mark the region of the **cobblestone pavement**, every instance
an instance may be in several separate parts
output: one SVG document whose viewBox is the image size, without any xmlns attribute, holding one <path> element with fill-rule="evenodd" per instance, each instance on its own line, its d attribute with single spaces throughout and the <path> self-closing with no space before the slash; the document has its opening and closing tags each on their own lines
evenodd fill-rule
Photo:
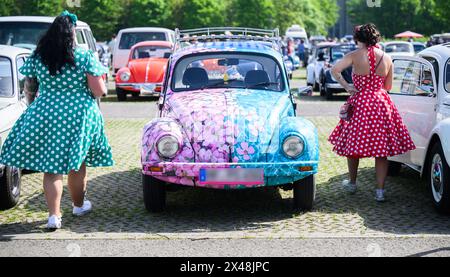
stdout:
<svg viewBox="0 0 450 277">
<path fill-rule="evenodd" d="M 47 218 L 45 201 L 41 184 L 42 174 L 27 175 L 23 179 L 23 192 L 19 206 L 12 210 L 0 212 L 0 239 L 128 239 L 132 238 L 159 239 L 173 238 L 181 239 L 228 238 L 266 238 L 379 237 L 450 235 L 450 221 L 448 216 L 439 215 L 432 207 L 429 194 L 415 172 L 405 169 L 399 177 L 389 178 L 387 184 L 389 202 L 379 205 L 372 199 L 375 180 L 374 163 L 370 159 L 362 162 L 359 192 L 351 197 L 341 190 L 340 183 L 346 176 L 345 160 L 334 156 L 326 139 L 337 121 L 336 117 L 310 117 L 319 129 L 321 145 L 321 161 L 319 173 L 316 178 L 318 186 L 316 206 L 312 212 L 301 214 L 292 211 L 292 193 L 274 189 L 267 189 L 240 191 L 223 191 L 186 189 L 168 194 L 168 207 L 166 212 L 156 215 L 146 212 L 143 205 L 139 156 L 141 130 L 147 119 L 107 119 L 106 128 L 113 148 L 117 166 L 113 168 L 89 169 L 89 198 L 94 204 L 94 212 L 83 218 L 75 218 L 70 215 L 72 205 L 66 188 L 62 204 L 64 211 L 64 229 L 53 233 L 46 233 L 43 227 Z"/>
</svg>

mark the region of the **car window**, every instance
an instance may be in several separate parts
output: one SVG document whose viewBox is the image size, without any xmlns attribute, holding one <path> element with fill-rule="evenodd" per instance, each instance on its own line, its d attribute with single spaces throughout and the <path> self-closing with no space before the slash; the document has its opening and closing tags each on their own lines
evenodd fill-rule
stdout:
<svg viewBox="0 0 450 277">
<path fill-rule="evenodd" d="M 445 74 L 445 85 L 447 92 L 450 92 L 450 60 L 448 60 L 446 65 Z"/>
<path fill-rule="evenodd" d="M 95 43 L 95 40 L 92 34 L 92 32 L 87 29 L 84 29 L 84 34 L 87 40 L 89 47 L 89 49 L 95 52 L 97 51 Z"/>
<path fill-rule="evenodd" d="M 132 33 L 123 33 L 121 37 L 119 45 L 119 49 L 126 50 L 126 49 L 130 49 L 136 44 L 140 42 L 147 41 L 167 41 L 166 33 L 162 32 L 136 32 Z"/>
<path fill-rule="evenodd" d="M 134 50 L 132 57 L 132 59 L 137 59 L 156 58 L 169 58 L 172 52 L 172 49 L 167 47 L 157 46 L 142 46 L 144 47 L 139 47 Z"/>
<path fill-rule="evenodd" d="M 385 47 L 385 51 L 388 53 L 396 53 L 411 52 L 411 49 L 409 45 L 405 44 L 390 44 Z"/>
<path fill-rule="evenodd" d="M 13 83 L 12 66 L 11 62 L 8 58 L 2 57 L 0 57 L 0 97 L 10 97 L 14 95 L 13 87 Z"/>
<path fill-rule="evenodd" d="M 434 92 L 435 86 L 433 78 L 433 69 L 419 62 L 414 61 L 398 60 L 394 60 L 394 78 L 393 87 L 390 93 L 396 94 L 414 96 L 430 96 L 430 94 Z"/>
<path fill-rule="evenodd" d="M 209 88 L 243 88 L 255 89 L 279 91 L 283 91 L 285 86 L 284 80 L 280 66 L 273 58 L 267 56 L 250 54 L 251 55 L 241 54 L 218 54 L 202 55 L 186 58 L 178 62 L 174 70 L 172 85 L 172 89 L 175 91 L 195 90 Z"/>
<path fill-rule="evenodd" d="M 39 40 L 43 34 L 47 31 L 51 24 L 50 23 L 28 22 L 0 22 L 0 44 L 21 47 L 29 49 L 34 50 Z"/>
<path fill-rule="evenodd" d="M 82 45 L 86 44 L 86 41 L 84 36 L 82 30 L 78 30 L 80 29 L 76 30 L 76 36 L 77 44 L 81 45 L 82 43 Z"/>
</svg>

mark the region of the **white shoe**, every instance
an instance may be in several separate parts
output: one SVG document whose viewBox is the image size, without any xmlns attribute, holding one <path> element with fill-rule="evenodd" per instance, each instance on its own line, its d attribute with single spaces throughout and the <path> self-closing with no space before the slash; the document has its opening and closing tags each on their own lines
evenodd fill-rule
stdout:
<svg viewBox="0 0 450 277">
<path fill-rule="evenodd" d="M 344 180 L 342 183 L 343 188 L 350 194 L 355 194 L 357 190 L 357 185 L 356 183 L 352 183 L 348 180 Z"/>
<path fill-rule="evenodd" d="M 377 189 L 376 192 L 375 199 L 376 201 L 382 203 L 380 202 L 384 202 L 386 201 L 385 196 L 385 191 L 381 189 Z"/>
<path fill-rule="evenodd" d="M 57 229 L 61 229 L 62 225 L 62 218 L 55 215 L 48 217 L 47 229 L 55 230 Z"/>
<path fill-rule="evenodd" d="M 85 200 L 83 205 L 82 207 L 78 207 L 74 206 L 73 209 L 73 215 L 76 216 L 83 216 L 87 214 L 92 211 L 92 205 L 90 201 L 86 200 Z"/>
</svg>

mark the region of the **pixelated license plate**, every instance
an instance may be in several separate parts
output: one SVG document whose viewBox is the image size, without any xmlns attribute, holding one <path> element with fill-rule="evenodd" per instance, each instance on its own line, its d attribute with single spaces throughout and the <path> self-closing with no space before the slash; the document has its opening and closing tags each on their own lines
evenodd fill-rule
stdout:
<svg viewBox="0 0 450 277">
<path fill-rule="evenodd" d="M 219 169 L 200 169 L 199 183 L 202 185 L 260 185 L 264 184 L 264 169 L 256 168 L 223 168 Z"/>
</svg>

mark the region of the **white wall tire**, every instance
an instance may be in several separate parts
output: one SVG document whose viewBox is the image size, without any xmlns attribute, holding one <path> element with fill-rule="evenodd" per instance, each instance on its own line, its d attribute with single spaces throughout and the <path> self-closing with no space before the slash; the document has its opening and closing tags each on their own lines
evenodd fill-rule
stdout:
<svg viewBox="0 0 450 277">
<path fill-rule="evenodd" d="M 0 179 L 0 210 L 5 210 L 10 209 L 16 206 L 19 201 L 21 189 L 21 170 L 13 167 L 6 167 L 3 175 Z"/>
<path fill-rule="evenodd" d="M 435 207 L 439 212 L 443 213 L 450 214 L 450 170 L 449 166 L 446 161 L 441 144 L 437 143 L 432 149 L 429 156 L 428 167 L 428 182 L 430 189 L 431 193 L 431 197 Z"/>
</svg>

